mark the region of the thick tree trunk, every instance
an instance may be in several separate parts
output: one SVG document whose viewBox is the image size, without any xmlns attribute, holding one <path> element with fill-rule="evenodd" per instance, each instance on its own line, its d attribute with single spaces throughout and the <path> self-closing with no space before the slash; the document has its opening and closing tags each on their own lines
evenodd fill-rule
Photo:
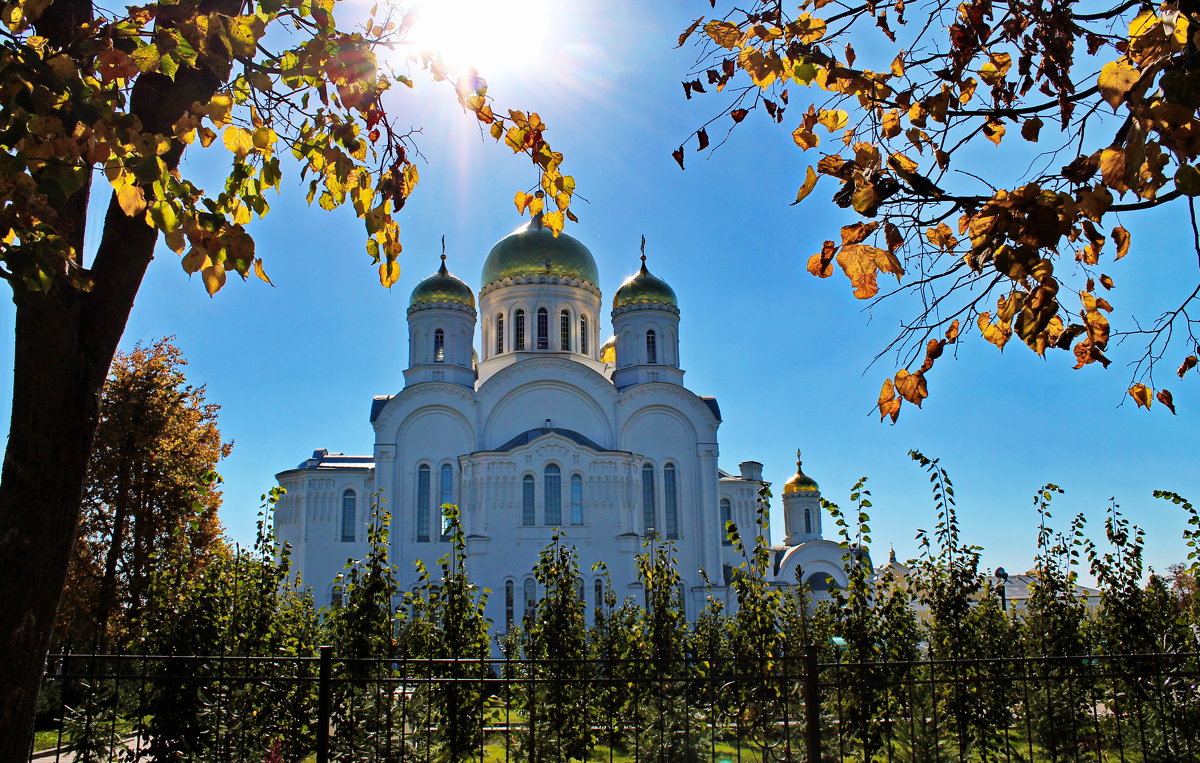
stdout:
<svg viewBox="0 0 1200 763">
<path fill-rule="evenodd" d="M 47 295 L 15 289 L 16 319 L 12 417 L 0 484 L 0 763 L 26 763 L 31 746 L 36 699 L 77 528 L 83 486 L 98 418 L 100 392 L 155 246 L 158 233 L 139 217 L 127 217 L 112 198 L 104 219 L 102 238 L 89 272 L 95 285 L 90 292 L 80 292 L 62 275 Z M 179 70 L 174 80 L 156 72 L 136 78 L 128 110 L 141 120 L 144 132 L 171 135 L 171 127 L 194 102 L 207 103 L 229 74 L 202 68 Z M 40 23 L 53 44 L 69 39 L 91 14 L 91 0 L 53 0 Z M 82 242 L 87 197 L 68 206 L 75 218 L 64 232 Z M 201 0 L 199 11 L 238 14 L 244 0 Z M 184 146 L 177 142 L 162 158 L 170 169 L 176 168 Z"/>
<path fill-rule="evenodd" d="M 128 236 L 111 246 L 126 264 L 116 292 L 83 294 L 58 284 L 49 295 L 25 293 L 17 295 L 12 417 L 0 484 L 0 763 L 27 761 L 36 697 L 75 536 L 84 481 L 97 422 L 100 392 L 136 292 L 153 251 L 155 232 L 141 221 L 128 218 L 113 204 L 106 219 L 106 240 L 114 221 Z"/>
</svg>

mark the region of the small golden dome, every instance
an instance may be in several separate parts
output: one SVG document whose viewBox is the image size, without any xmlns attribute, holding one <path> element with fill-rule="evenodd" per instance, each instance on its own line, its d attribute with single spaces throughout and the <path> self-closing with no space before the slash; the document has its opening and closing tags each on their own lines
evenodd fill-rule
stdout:
<svg viewBox="0 0 1200 763">
<path fill-rule="evenodd" d="M 666 282 L 650 273 L 645 264 L 646 258 L 643 253 L 639 272 L 625 280 L 614 295 L 613 304 L 614 309 L 633 305 L 644 304 L 649 306 L 663 304 L 678 307 L 677 298 L 674 291 Z"/>
<path fill-rule="evenodd" d="M 797 454 L 797 469 L 796 474 L 785 483 L 783 490 L 784 495 L 801 492 L 819 492 L 819 487 L 817 482 L 803 472 L 800 456 L 800 452 L 798 449 Z"/>
<path fill-rule="evenodd" d="M 614 336 L 606 341 L 600 350 L 600 361 L 604 363 L 616 363 L 616 337 Z"/>
<path fill-rule="evenodd" d="M 410 307 L 425 304 L 454 303 L 462 304 L 473 308 L 475 304 L 475 298 L 471 289 L 465 282 L 448 272 L 443 253 L 441 265 L 437 273 L 426 278 L 417 284 L 412 293 L 410 300 Z"/>
</svg>

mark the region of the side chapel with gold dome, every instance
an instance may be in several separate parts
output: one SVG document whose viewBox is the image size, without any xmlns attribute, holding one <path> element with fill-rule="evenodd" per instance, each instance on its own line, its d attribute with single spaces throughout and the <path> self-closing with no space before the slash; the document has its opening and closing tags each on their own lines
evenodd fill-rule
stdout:
<svg viewBox="0 0 1200 763">
<path fill-rule="evenodd" d="M 734 474 L 718 467 L 721 412 L 716 400 L 687 389 L 681 364 L 680 304 L 672 287 L 649 270 L 643 253 L 640 270 L 617 288 L 606 317 L 596 263 L 586 245 L 564 233 L 555 237 L 538 216 L 495 244 L 485 261 L 478 293 L 448 270 L 444 255 L 439 270 L 415 286 L 407 309 L 408 361 L 399 393 L 374 398 L 369 412 L 375 442 L 372 455 L 356 456 L 322 450 L 276 477 L 286 492 L 275 512 L 277 538 L 292 545 L 292 559 L 319 605 L 337 604 L 336 578 L 349 558 L 363 558 L 372 500 L 383 499 L 392 515 L 390 549 L 403 590 L 416 583 L 415 560 L 430 568 L 449 550 L 440 505 L 458 504 L 467 541 L 468 567 L 476 584 L 491 589 L 486 614 L 499 632 L 518 622 L 539 596 L 531 570 L 539 552 L 557 531 L 578 548 L 588 612 L 597 602 L 603 583 L 592 564 L 604 561 L 618 595 L 641 596 L 633 561 L 651 535 L 675 544 L 687 615 L 693 618 L 710 595 L 732 599 L 727 587 L 733 570 L 743 562 L 726 537 L 725 522 L 734 521 L 745 538 L 753 537 L 758 492 L 764 486 L 761 463 L 745 459 Z M 774 581 L 794 585 L 799 575 L 819 593 L 847 581 L 839 545 L 823 539 L 819 488 L 797 462 L 797 472 L 783 488 L 784 541 L 774 549 Z M 604 318 L 611 322 L 612 337 L 604 340 Z"/>
</svg>

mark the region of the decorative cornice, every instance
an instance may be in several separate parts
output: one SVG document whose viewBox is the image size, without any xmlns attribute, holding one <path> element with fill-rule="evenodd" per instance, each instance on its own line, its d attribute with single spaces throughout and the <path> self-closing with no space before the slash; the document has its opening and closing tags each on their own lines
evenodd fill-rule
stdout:
<svg viewBox="0 0 1200 763">
<path fill-rule="evenodd" d="M 679 315 L 680 311 L 678 307 L 669 303 L 663 302 L 637 302 L 615 308 L 611 311 L 611 315 L 614 319 L 618 316 L 629 312 L 643 310 L 654 310 L 671 313 L 675 315 Z"/>
<path fill-rule="evenodd" d="M 601 292 L 599 288 L 586 279 L 563 277 L 551 274 L 537 274 L 539 275 L 508 277 L 502 278 L 485 285 L 479 292 L 480 299 L 492 291 L 508 286 L 528 284 L 555 284 L 571 286 L 583 289 L 600 298 Z"/>
<path fill-rule="evenodd" d="M 408 307 L 407 314 L 411 315 L 415 312 L 433 309 L 440 309 L 457 311 L 467 313 L 473 320 L 477 315 L 476 309 L 460 302 L 424 302 Z"/>
</svg>

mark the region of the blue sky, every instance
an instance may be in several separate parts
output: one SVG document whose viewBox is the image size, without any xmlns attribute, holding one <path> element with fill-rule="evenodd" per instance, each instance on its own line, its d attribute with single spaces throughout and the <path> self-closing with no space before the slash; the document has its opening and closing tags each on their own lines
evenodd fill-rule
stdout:
<svg viewBox="0 0 1200 763">
<path fill-rule="evenodd" d="M 915 530 L 934 523 L 927 478 L 906 454 L 913 447 L 941 459 L 955 481 L 965 539 L 985 547 L 983 564 L 1020 572 L 1030 566 L 1036 529 L 1031 494 L 1048 480 L 1066 489 L 1054 512 L 1062 527 L 1078 511 L 1091 517 L 1090 534 L 1099 539 L 1109 497 L 1148 532 L 1148 561 L 1159 570 L 1185 557 L 1182 513 L 1150 495 L 1158 487 L 1199 499 L 1195 380 L 1172 383 L 1180 415 L 1122 405 L 1133 347 L 1117 349 L 1113 366 L 1072 371 L 1064 356 L 1042 361 L 1015 340 L 1003 354 L 971 332 L 933 371 L 924 411 L 906 405 L 897 426 L 882 425 L 871 409 L 883 378 L 895 370 L 894 357 L 867 368 L 914 306 L 902 300 L 865 310 L 840 274 L 821 282 L 805 272 L 806 260 L 852 218 L 828 201 L 829 187 L 821 184 L 805 204 L 789 207 L 809 162 L 788 136 L 795 124 L 747 120 L 717 153 L 689 156 L 682 173 L 669 154 L 719 107 L 706 97 L 685 101 L 679 83 L 694 55 L 672 49 L 678 32 L 709 7 L 706 1 L 565 0 L 552 6 L 554 35 L 537 55 L 519 56 L 487 76 L 497 104 L 538 111 L 578 184 L 580 224 L 567 228 L 596 255 L 606 299 L 637 266 L 639 237 L 645 234 L 650 268 L 678 292 L 682 312 L 681 349 L 688 387 L 721 403 L 721 465 L 729 471 L 746 458 L 759 460 L 777 487 L 792 474 L 796 447 L 826 498 L 842 504 L 857 477 L 871 477 L 874 557 L 883 562 L 890 544 L 902 558 L 916 554 Z M 402 123 L 420 127 L 421 184 L 400 217 L 404 243 L 401 281 L 390 291 L 382 289 L 363 247 L 361 223 L 347 210 L 330 213 L 305 206 L 299 183 L 287 184 L 267 218 L 251 226 L 275 286 L 233 280 L 213 299 L 181 270 L 177 256 L 161 248 L 136 303 L 122 347 L 172 334 L 190 362 L 188 376 L 222 406 L 220 429 L 236 446 L 220 469 L 225 479 L 224 523 L 235 540 L 251 541 L 260 494 L 274 484 L 274 473 L 302 461 L 315 448 L 369 454 L 373 438 L 367 415 L 372 395 L 397 393 L 406 361 L 405 310 L 412 285 L 435 269 L 445 234 L 449 268 L 477 288 L 482 261 L 494 242 L 520 224 L 511 197 L 537 180 L 529 162 L 490 142 L 456 106 L 451 89 L 417 74 L 415 91 L 397 92 L 389 107 Z M 1122 221 L 1133 233 L 1134 251 L 1105 270 L 1116 282 L 1114 324 L 1151 316 L 1192 290 L 1198 268 L 1179 205 Z M 217 151 L 188 153 L 186 169 L 212 187 L 225 157 Z M 1000 174 L 1023 165 L 1001 151 L 978 152 L 973 172 Z M 11 365 L 13 311 L 7 300 L 0 310 L 0 359 Z M 895 55 L 861 42 L 858 55 Z M 798 116 L 805 93 L 792 89 L 793 112 Z M 9 397 L 2 394 L 0 416 L 7 426 Z"/>
</svg>

